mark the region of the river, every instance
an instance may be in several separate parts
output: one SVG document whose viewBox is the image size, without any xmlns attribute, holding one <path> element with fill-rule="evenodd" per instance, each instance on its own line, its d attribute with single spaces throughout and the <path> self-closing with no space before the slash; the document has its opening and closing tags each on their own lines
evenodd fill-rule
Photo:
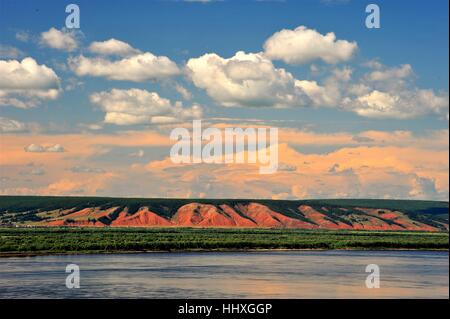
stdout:
<svg viewBox="0 0 450 319">
<path fill-rule="evenodd" d="M 413 251 L 264 251 L 260 252 L 143 253 L 125 254 L 65 255 L 0 258 L 0 298 L 449 298 L 449 252 Z M 67 264 L 77 264 L 80 269 L 80 288 L 67 289 L 66 284 L 66 268 Z M 380 288 L 366 288 L 366 279 L 369 274 L 365 272 L 367 264 L 377 264 L 380 270 Z"/>
</svg>

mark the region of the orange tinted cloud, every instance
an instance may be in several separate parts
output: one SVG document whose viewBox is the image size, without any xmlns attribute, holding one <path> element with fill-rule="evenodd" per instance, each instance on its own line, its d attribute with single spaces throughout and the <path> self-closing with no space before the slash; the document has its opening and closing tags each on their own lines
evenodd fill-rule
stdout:
<svg viewBox="0 0 450 319">
<path fill-rule="evenodd" d="M 169 134 L 151 131 L 145 132 L 126 132 L 108 135 L 104 134 L 41 135 L 1 136 L 1 177 L 9 180 L 2 185 L 1 193 L 72 194 L 96 195 L 100 193 L 112 196 L 131 195 L 136 196 L 183 197 L 298 198 L 330 197 L 416 198 L 448 200 L 448 130 L 441 130 L 418 136 L 406 131 L 387 132 L 375 131 L 362 132 L 356 135 L 347 133 L 323 134 L 292 129 L 279 129 L 280 136 L 279 155 L 279 170 L 273 175 L 259 175 L 259 164 L 173 164 L 168 156 L 172 141 L 168 139 Z M 117 161 L 109 155 L 110 151 L 121 147 L 134 147 L 145 148 L 158 147 L 167 147 L 167 157 L 162 160 L 153 160 L 147 163 L 131 157 L 124 161 Z M 61 144 L 66 152 L 54 153 L 32 153 L 24 151 L 24 147 L 32 143 L 45 145 Z M 23 166 L 33 162 L 40 163 L 45 170 L 46 175 L 20 177 L 19 173 Z M 315 153 L 302 151 L 302 147 L 310 145 L 333 145 L 334 151 Z M 75 166 L 85 166 L 100 167 L 96 174 L 79 173 L 68 169 Z M 103 154 L 101 160 L 91 158 Z"/>
</svg>

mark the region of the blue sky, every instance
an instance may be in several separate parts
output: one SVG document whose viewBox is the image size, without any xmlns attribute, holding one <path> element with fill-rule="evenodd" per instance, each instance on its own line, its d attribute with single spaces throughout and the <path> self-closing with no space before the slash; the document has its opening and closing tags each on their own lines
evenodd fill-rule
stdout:
<svg viewBox="0 0 450 319">
<path fill-rule="evenodd" d="M 139 94 L 156 93 L 160 98 L 167 99 L 175 111 L 157 112 L 164 117 L 176 117 L 182 125 L 194 118 L 201 118 L 209 123 L 247 123 L 251 120 L 284 128 L 317 134 L 361 134 L 407 132 L 419 139 L 426 139 L 435 134 L 448 135 L 448 72 L 449 66 L 448 1 L 376 1 L 381 10 L 381 29 L 369 29 L 365 27 L 367 1 L 352 0 L 256 1 L 207 1 L 203 2 L 173 1 L 23 1 L 0 0 L 0 54 L 6 68 L 30 56 L 40 68 L 44 65 L 54 72 L 58 88 L 57 97 L 29 96 L 29 87 L 11 87 L 0 81 L 0 115 L 4 140 L 28 136 L 31 145 L 35 136 L 43 134 L 61 136 L 65 134 L 119 134 L 131 131 L 149 131 L 166 132 L 169 126 L 153 124 L 148 120 L 129 120 L 129 114 L 148 117 L 149 110 L 143 115 L 138 112 L 139 105 L 133 105 L 118 118 L 107 120 L 109 104 L 114 89 L 128 92 L 139 88 Z M 189 67 L 189 60 L 200 62 L 204 54 L 215 54 L 222 63 L 234 64 L 238 51 L 256 55 L 271 66 L 270 76 L 286 72 L 290 74 L 278 84 L 265 83 L 263 77 L 247 91 L 262 89 L 282 96 L 276 102 L 247 96 L 248 92 L 226 92 L 227 86 L 213 80 L 200 83 L 204 74 L 214 79 L 213 71 Z M 95 69 L 82 74 L 79 57 L 86 57 L 91 62 L 101 58 L 104 64 L 131 57 L 95 54 L 89 47 L 95 42 L 103 42 L 111 39 L 119 40 L 140 54 L 150 53 L 155 56 L 168 58 L 179 71 L 169 76 L 150 76 L 144 80 L 111 79 L 111 75 L 95 75 Z M 265 44 L 271 39 L 278 41 L 277 32 L 297 30 L 295 41 L 302 41 L 299 26 L 314 33 L 318 41 L 329 32 L 334 32 L 337 41 L 343 41 L 350 46 L 354 43 L 351 53 L 333 62 L 325 61 L 326 56 L 339 54 L 337 46 L 321 53 L 313 52 L 320 42 L 311 46 L 312 58 L 304 63 L 289 62 L 288 58 L 297 58 L 309 53 L 286 50 L 281 42 L 276 42 L 278 58 L 266 51 Z M 80 6 L 82 27 L 76 31 L 64 29 L 66 5 L 73 2 Z M 329 145 L 297 145 L 292 148 L 306 153 L 317 152 L 321 154 L 340 149 L 343 145 L 333 145 L 330 141 Z M 53 27 L 60 37 L 67 36 L 77 43 L 74 50 L 43 38 Z M 438 193 L 427 197 L 448 198 L 448 184 L 433 186 Z M 318 85 L 321 94 L 307 90 L 314 83 Z M 350 71 L 351 77 L 345 80 L 336 73 Z M 42 189 L 50 180 L 34 183 Z M 33 83 L 33 89 L 42 90 L 42 83 Z M 94 102 L 92 98 L 103 92 L 101 101 Z M 165 153 L 158 148 L 156 158 L 161 159 Z M 188 92 L 188 97 L 180 94 L 179 86 Z M 448 154 L 448 143 L 439 149 Z M 195 104 L 201 108 L 201 115 L 195 113 Z M 116 150 L 111 150 L 115 155 L 129 152 Z M 375 74 L 384 80 L 370 80 Z M 4 73 L 4 80 L 15 75 Z M 388 102 L 389 110 L 380 110 Z M 298 81 L 304 81 L 300 90 L 297 85 Z M 177 101 L 182 102 L 182 107 L 177 109 Z M 354 91 L 364 86 L 360 94 Z M 360 196 L 372 196 L 368 191 Z M 264 69 L 255 69 L 261 75 Z M 430 180 L 439 177 L 427 175 Z M 290 103 L 290 96 L 296 100 Z"/>
<path fill-rule="evenodd" d="M 355 58 L 350 65 L 372 59 L 378 59 L 388 67 L 407 63 L 413 66 L 418 86 L 440 90 L 446 90 L 448 86 L 448 2 L 438 0 L 430 2 L 418 1 L 377 1 L 381 8 L 382 29 L 370 30 L 364 27 L 366 1 L 319 1 L 309 0 L 304 1 L 222 1 L 207 3 L 194 3 L 179 1 L 130 1 L 126 7 L 119 1 L 76 1 L 81 9 L 81 30 L 84 35 L 81 41 L 86 45 L 90 42 L 114 38 L 122 40 L 143 51 L 149 51 L 158 55 L 166 55 L 178 64 L 182 64 L 189 58 L 212 52 L 224 57 L 231 57 L 236 51 L 259 52 L 265 40 L 278 30 L 304 25 L 324 33 L 334 31 L 339 38 L 357 41 L 359 49 Z M 41 61 L 50 64 L 56 61 L 63 63 L 67 57 L 67 53 L 44 49 L 32 42 L 26 43 L 18 42 L 14 35 L 19 31 L 26 31 L 35 36 L 52 27 L 60 28 L 64 26 L 66 2 L 30 1 L 3 1 L 1 7 L 2 17 L 0 21 L 2 43 L 14 46 Z M 420 120 L 402 121 L 383 120 L 370 123 L 351 114 L 303 110 L 281 111 L 280 117 L 294 117 L 325 124 L 319 129 L 326 130 L 329 116 L 343 128 L 356 130 L 368 127 L 390 129 L 394 127 L 416 130 L 447 126 L 447 123 L 425 117 Z M 86 80 L 84 92 L 76 92 L 77 99 L 71 94 L 66 94 L 56 101 L 49 102 L 56 120 L 64 119 L 66 112 L 76 108 L 80 120 L 87 120 L 92 114 L 87 98 L 90 90 L 105 89 L 111 86 L 111 82 L 95 78 Z M 255 117 L 255 109 L 246 110 L 224 109 L 220 113 Z M 307 66 L 297 66 L 288 68 L 294 75 L 307 76 Z M 270 118 L 274 116 L 272 110 L 263 109 L 258 116 Z M 49 117 L 36 110 L 27 113 L 37 119 Z M 214 104 L 200 91 L 198 97 L 202 103 Z M 13 116 L 24 116 L 20 110 L 13 109 L 4 111 Z M 171 90 L 162 88 L 168 98 L 172 97 Z M 285 67 L 284 63 L 276 61 L 276 65 Z M 70 71 L 60 75 L 70 77 Z M 124 87 L 129 87 L 129 83 L 119 83 Z M 51 104 L 59 105 L 55 109 Z"/>
</svg>

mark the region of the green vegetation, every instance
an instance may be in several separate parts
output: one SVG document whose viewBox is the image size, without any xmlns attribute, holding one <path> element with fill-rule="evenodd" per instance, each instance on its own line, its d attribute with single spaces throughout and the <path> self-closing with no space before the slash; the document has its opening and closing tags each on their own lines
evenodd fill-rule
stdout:
<svg viewBox="0 0 450 319">
<path fill-rule="evenodd" d="M 302 230 L 284 229 L 280 230 L 268 229 L 170 228 L 103 228 L 99 229 L 91 228 L 0 228 L 0 255 L 5 256 L 16 254 L 87 253 L 104 253 L 138 251 L 202 250 L 295 249 L 449 249 L 449 233 L 397 232 L 353 231 Z"/>
</svg>

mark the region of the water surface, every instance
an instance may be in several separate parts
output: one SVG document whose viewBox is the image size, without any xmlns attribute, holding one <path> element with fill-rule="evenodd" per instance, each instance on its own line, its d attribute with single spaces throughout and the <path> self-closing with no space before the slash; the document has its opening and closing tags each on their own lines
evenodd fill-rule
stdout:
<svg viewBox="0 0 450 319">
<path fill-rule="evenodd" d="M 0 298 L 449 298 L 449 267 L 448 252 L 403 251 L 268 251 L 258 252 L 156 253 L 119 254 L 109 255 L 72 255 L 0 258 Z M 80 266 L 81 274 L 79 289 L 67 289 L 65 283 L 66 277 L 65 266 L 72 263 Z M 368 275 L 364 270 L 368 264 L 378 264 L 381 272 L 381 287 L 377 289 L 367 289 L 365 282 Z"/>
</svg>

